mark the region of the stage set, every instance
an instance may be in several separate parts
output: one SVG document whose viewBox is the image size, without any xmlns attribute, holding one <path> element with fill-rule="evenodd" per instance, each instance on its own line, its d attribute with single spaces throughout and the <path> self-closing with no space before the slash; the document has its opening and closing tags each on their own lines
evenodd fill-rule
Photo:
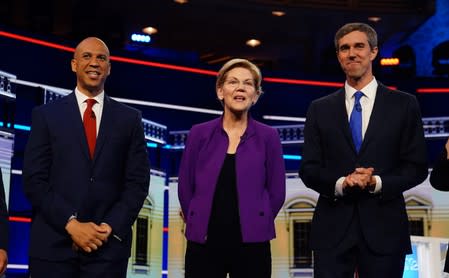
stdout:
<svg viewBox="0 0 449 278">
<path fill-rule="evenodd" d="M 144 118 L 143 123 L 151 167 L 150 191 L 133 227 L 132 253 L 128 265 L 128 277 L 165 277 L 176 278 L 184 277 L 184 258 L 186 243 L 177 192 L 177 174 L 184 145 L 191 125 L 218 117 L 221 113 L 221 105 L 216 99 L 214 88 L 218 67 L 197 67 L 157 62 L 128 56 L 124 53 L 111 53 L 112 70 L 105 89 L 107 94 L 119 101 L 141 110 Z M 70 61 L 76 44 L 39 38 L 0 28 L 0 162 L 10 216 L 10 239 L 7 277 L 28 277 L 28 248 L 32 211 L 22 189 L 22 169 L 24 148 L 30 131 L 32 108 L 72 93 L 76 79 L 70 69 Z M 313 256 L 308 244 L 312 216 L 318 199 L 318 193 L 304 186 L 297 173 L 301 160 L 305 116 L 310 101 L 333 92 L 343 85 L 344 76 L 303 76 L 292 78 L 290 74 L 262 70 L 264 94 L 252 111 L 253 117 L 276 128 L 282 141 L 286 170 L 287 196 L 284 204 L 276 219 L 276 239 L 271 242 L 274 278 L 313 277 Z M 404 65 L 413 65 L 412 69 L 375 66 L 375 77 L 386 85 L 414 94 L 420 103 L 430 163 L 439 155 L 449 135 L 449 34 L 449 4 L 438 1 L 438 13 L 401 42 L 387 41 L 381 47 L 380 57 L 392 57 L 403 54 Z M 407 257 L 403 277 L 449 277 L 441 271 L 449 241 L 449 193 L 437 191 L 427 181 L 404 193 L 410 225 L 413 253 Z M 441 72 L 435 78 L 435 71 Z"/>
</svg>

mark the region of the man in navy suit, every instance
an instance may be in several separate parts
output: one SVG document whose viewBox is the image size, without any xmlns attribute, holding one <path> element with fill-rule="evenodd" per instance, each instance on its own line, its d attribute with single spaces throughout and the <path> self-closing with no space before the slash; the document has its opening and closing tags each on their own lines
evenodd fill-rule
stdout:
<svg viewBox="0 0 449 278">
<path fill-rule="evenodd" d="M 2 178 L 1 169 L 0 170 L 0 277 L 6 271 L 7 263 L 8 234 L 8 214 L 5 199 L 5 195 L 3 182 Z"/>
<path fill-rule="evenodd" d="M 33 220 L 30 239 L 30 271 L 33 278 L 70 277 L 125 277 L 132 238 L 131 227 L 148 193 L 150 169 L 140 112 L 117 102 L 108 97 L 104 92 L 104 84 L 110 73 L 109 51 L 104 42 L 97 38 L 89 37 L 81 42 L 76 48 L 71 64 L 72 71 L 76 73 L 77 85 L 73 93 L 65 97 L 33 109 L 31 133 L 26 147 L 23 172 L 24 190 L 33 208 Z M 86 122 L 94 129 L 89 131 Z"/>
<path fill-rule="evenodd" d="M 332 94 L 312 102 L 308 110 L 305 128 L 305 142 L 303 148 L 303 158 L 299 173 L 306 186 L 320 193 L 312 221 L 311 246 L 314 251 L 314 277 L 353 277 L 356 270 L 361 278 L 372 277 L 402 277 L 406 253 L 412 252 L 408 226 L 408 221 L 403 192 L 421 183 L 427 177 L 426 147 L 419 107 L 415 97 L 401 91 L 389 89 L 376 80 L 372 72 L 372 63 L 378 52 L 376 32 L 368 25 L 361 23 L 350 23 L 340 28 L 335 35 L 335 42 L 337 58 L 346 76 L 345 86 Z"/>
</svg>

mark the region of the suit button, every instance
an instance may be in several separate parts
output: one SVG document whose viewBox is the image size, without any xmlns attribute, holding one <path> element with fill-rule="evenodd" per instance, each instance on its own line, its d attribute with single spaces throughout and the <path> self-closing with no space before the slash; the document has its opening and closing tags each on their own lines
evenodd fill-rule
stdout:
<svg viewBox="0 0 449 278">
<path fill-rule="evenodd" d="M 90 182 L 94 182 L 94 178 L 92 176 L 90 179 Z"/>
<path fill-rule="evenodd" d="M 264 212 L 262 210 L 260 213 L 259 211 L 259 216 L 264 216 Z"/>
</svg>

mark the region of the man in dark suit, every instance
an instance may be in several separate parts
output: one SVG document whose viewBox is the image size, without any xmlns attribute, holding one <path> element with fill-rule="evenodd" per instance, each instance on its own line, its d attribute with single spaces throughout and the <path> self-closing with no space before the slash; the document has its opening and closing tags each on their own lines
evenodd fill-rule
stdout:
<svg viewBox="0 0 449 278">
<path fill-rule="evenodd" d="M 430 182 L 433 187 L 438 190 L 445 191 L 449 191 L 449 139 L 448 139 L 441 155 L 436 162 L 431 173 L 430 178 Z M 449 272 L 449 252 L 447 252 L 445 261 L 444 272 Z"/>
<path fill-rule="evenodd" d="M 3 182 L 2 178 L 1 169 L 0 170 L 0 275 L 1 277 L 6 270 L 8 260 L 7 259 L 8 237 L 8 214 L 5 199 L 5 194 Z"/>
<path fill-rule="evenodd" d="M 392 90 L 377 82 L 372 72 L 372 63 L 378 52 L 376 32 L 368 25 L 361 23 L 351 23 L 344 26 L 337 31 L 335 38 L 337 58 L 346 76 L 345 86 L 334 93 L 312 102 L 308 110 L 305 128 L 305 142 L 303 148 L 303 158 L 299 173 L 306 186 L 320 193 L 312 222 L 311 246 L 314 251 L 314 277 L 353 277 L 356 268 L 360 278 L 373 277 L 402 277 L 405 255 L 411 251 L 411 245 L 403 192 L 421 183 L 427 177 L 426 148 L 419 107 L 414 96 L 396 90 Z"/>
<path fill-rule="evenodd" d="M 33 278 L 70 277 L 125 277 L 132 238 L 131 227 L 148 193 L 149 181 L 149 165 L 140 112 L 117 102 L 108 97 L 104 92 L 104 84 L 111 68 L 108 49 L 104 42 L 97 38 L 90 37 L 84 40 L 77 46 L 71 63 L 72 71 L 76 73 L 77 87 L 72 94 L 33 110 L 31 133 L 26 147 L 23 172 L 25 194 L 31 203 L 34 212 L 30 241 L 30 271 Z"/>
</svg>

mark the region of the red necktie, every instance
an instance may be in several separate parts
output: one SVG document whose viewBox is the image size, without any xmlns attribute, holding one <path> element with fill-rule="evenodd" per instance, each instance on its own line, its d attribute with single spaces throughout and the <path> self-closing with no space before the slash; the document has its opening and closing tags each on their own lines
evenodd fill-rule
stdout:
<svg viewBox="0 0 449 278">
<path fill-rule="evenodd" d="M 89 148 L 89 153 L 91 158 L 93 158 L 95 148 L 96 140 L 96 117 L 94 112 L 92 109 L 93 105 L 97 102 L 95 99 L 87 99 L 86 102 L 87 102 L 87 106 L 84 112 L 83 118 L 84 128 Z"/>
</svg>

